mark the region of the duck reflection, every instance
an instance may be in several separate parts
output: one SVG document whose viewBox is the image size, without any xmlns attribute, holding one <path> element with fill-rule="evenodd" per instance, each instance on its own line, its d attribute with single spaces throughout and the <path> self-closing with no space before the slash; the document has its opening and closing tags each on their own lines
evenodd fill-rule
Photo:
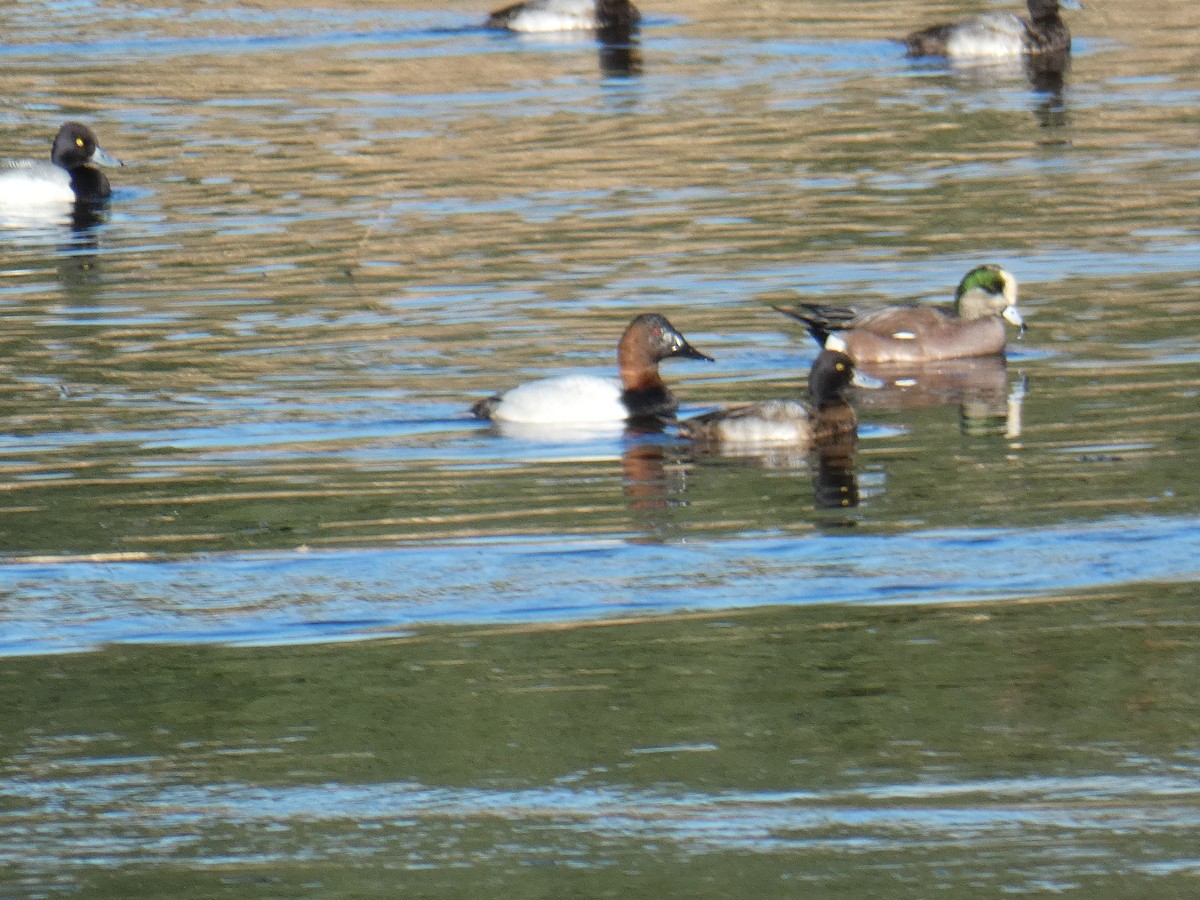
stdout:
<svg viewBox="0 0 1200 900">
<path fill-rule="evenodd" d="M 109 207 L 107 203 L 99 203 L 79 201 L 74 204 L 70 219 L 70 227 L 74 232 L 79 233 L 91 232 L 94 228 L 105 223 L 109 213 Z"/>
<path fill-rule="evenodd" d="M 814 507 L 818 509 L 844 509 L 858 506 L 860 497 L 855 460 L 857 445 L 857 429 L 820 439 L 808 448 L 740 444 L 724 445 L 692 446 L 689 458 L 693 463 L 707 458 L 738 459 L 768 470 L 793 470 L 797 472 L 812 471 Z"/>
<path fill-rule="evenodd" d="M 958 404 L 960 411 L 960 425 L 964 433 L 981 434 L 1000 434 L 1015 438 L 1021 434 L 1021 411 L 1027 384 L 1022 375 L 1010 388 L 1006 358 L 1002 354 L 986 357 L 933 361 L 921 364 L 859 364 L 860 372 L 878 382 L 877 389 L 860 394 L 859 405 L 865 409 L 914 409 Z"/>
<path fill-rule="evenodd" d="M 69 214 L 65 212 L 57 219 L 37 219 L 0 216 L 0 248 L 18 248 L 38 251 L 38 266 L 54 266 L 63 296 L 70 305 L 80 307 L 98 306 L 101 301 L 98 296 L 102 288 L 99 265 L 101 224 L 105 221 L 107 207 L 77 202 Z"/>
<path fill-rule="evenodd" d="M 1057 128 L 1067 124 L 1067 107 L 1065 91 L 1071 58 L 1069 50 L 1014 59 L 981 61 L 950 61 L 949 66 L 955 77 L 976 85 L 992 85 L 1002 82 L 1027 82 L 1032 94 L 1032 113 L 1037 124 L 1043 128 Z"/>
<path fill-rule="evenodd" d="M 1068 112 L 1065 91 L 1071 60 L 1070 51 L 1058 51 L 1029 56 L 1004 59 L 972 60 L 950 60 L 945 63 L 951 78 L 974 86 L 989 87 L 1000 84 L 1025 82 L 1031 90 L 1032 114 L 1037 124 L 1043 128 L 1058 128 L 1068 123 Z M 924 66 L 930 65 L 926 60 L 915 63 Z"/>
<path fill-rule="evenodd" d="M 814 506 L 818 509 L 842 509 L 858 507 L 860 498 L 855 463 L 855 453 L 857 449 L 857 428 L 843 433 L 817 443 L 813 448 L 817 463 L 813 478 Z"/>
<path fill-rule="evenodd" d="M 0 208 L 0 242 L 7 244 L 28 244 L 41 242 L 48 238 L 57 238 L 89 235 L 96 227 L 105 224 L 110 210 L 107 201 L 77 201 L 63 206 L 28 210 Z"/>
<path fill-rule="evenodd" d="M 1038 125 L 1043 128 L 1057 128 L 1067 124 L 1067 108 L 1064 91 L 1066 75 L 1070 66 L 1070 51 L 1060 51 L 1027 58 L 1024 62 L 1024 74 L 1039 99 L 1034 108 L 1033 113 Z"/>
<path fill-rule="evenodd" d="M 635 28 L 626 23 L 608 28 L 602 28 L 597 31 L 599 63 L 601 75 L 606 78 L 629 78 L 639 76 L 643 73 L 643 62 Z"/>
<path fill-rule="evenodd" d="M 625 446 L 621 456 L 624 494 L 642 542 L 659 542 L 669 538 L 680 529 L 676 514 L 687 506 L 686 497 L 688 469 L 674 440 L 666 433 L 664 419 L 632 421 L 625 432 Z"/>
</svg>

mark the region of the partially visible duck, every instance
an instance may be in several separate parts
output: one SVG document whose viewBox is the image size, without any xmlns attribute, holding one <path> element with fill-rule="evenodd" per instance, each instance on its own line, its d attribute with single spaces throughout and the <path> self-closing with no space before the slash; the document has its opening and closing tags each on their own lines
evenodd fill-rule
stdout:
<svg viewBox="0 0 1200 900">
<path fill-rule="evenodd" d="M 31 160 L 0 160 L 0 209 L 15 210 L 78 203 L 96 203 L 106 201 L 111 196 L 111 186 L 106 176 L 92 163 L 118 167 L 124 164 L 100 147 L 94 134 L 88 127 L 76 122 L 67 122 L 61 126 L 54 140 L 49 161 Z"/>
<path fill-rule="evenodd" d="M 981 60 L 1011 58 L 1029 54 L 1062 53 L 1069 51 L 1071 40 L 1069 30 L 1060 15 L 1060 7 L 1073 10 L 1082 8 L 1078 0 L 1026 0 L 1030 16 L 1027 20 L 1013 13 L 993 12 L 955 23 L 944 23 L 913 32 L 902 39 L 910 56 L 942 56 L 959 60 Z"/>
<path fill-rule="evenodd" d="M 485 23 L 485 27 L 519 32 L 536 33 L 577 30 L 593 30 L 629 34 L 636 30 L 640 20 L 640 14 L 629 0 L 526 0 L 519 3 L 493 11 Z"/>
<path fill-rule="evenodd" d="M 959 283 L 952 308 L 927 305 L 892 306 L 870 310 L 815 304 L 801 304 L 788 308 L 774 306 L 776 310 L 804 323 L 821 346 L 843 351 L 857 363 L 921 363 L 939 360 L 987 356 L 1004 352 L 1007 339 L 1004 320 L 1024 331 L 1024 322 L 1017 308 L 1017 283 L 1015 278 L 1001 266 L 989 264 L 973 268 Z"/>
<path fill-rule="evenodd" d="M 678 402 L 662 380 L 658 370 L 659 361 L 671 358 L 685 358 L 712 361 L 710 357 L 696 350 L 661 314 L 642 314 L 633 319 L 619 341 L 617 355 L 620 381 L 589 375 L 568 375 L 531 382 L 477 402 L 470 410 L 476 417 L 505 422 L 567 426 L 654 419 L 671 419 L 678 407 Z"/>
<path fill-rule="evenodd" d="M 845 353 L 824 349 L 818 355 L 810 371 L 808 386 L 810 402 L 777 399 L 721 410 L 687 419 L 680 423 L 680 434 L 705 447 L 743 447 L 782 446 L 810 448 L 841 437 L 855 434 L 857 423 L 854 411 L 845 394 L 855 375 L 854 363 Z"/>
</svg>

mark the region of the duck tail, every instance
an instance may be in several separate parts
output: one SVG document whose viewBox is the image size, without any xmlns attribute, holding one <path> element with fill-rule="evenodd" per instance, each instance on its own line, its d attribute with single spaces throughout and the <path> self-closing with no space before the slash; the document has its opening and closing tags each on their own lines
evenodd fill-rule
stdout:
<svg viewBox="0 0 1200 900">
<path fill-rule="evenodd" d="M 843 330 L 850 326 L 855 316 L 854 311 L 843 307 L 801 303 L 791 307 L 771 306 L 777 311 L 804 324 L 813 338 L 819 346 L 825 347 L 827 339 L 833 332 Z"/>
<path fill-rule="evenodd" d="M 511 23 L 523 9 L 524 3 L 516 3 L 491 12 L 484 24 L 483 27 L 489 29 L 497 29 L 501 30 L 508 29 Z"/>
<path fill-rule="evenodd" d="M 947 51 L 947 45 L 952 27 L 948 24 L 941 24 L 913 32 L 897 40 L 906 47 L 907 55 L 911 57 L 944 56 Z"/>
<path fill-rule="evenodd" d="M 499 405 L 501 401 L 501 395 L 497 394 L 490 397 L 479 400 L 470 407 L 470 411 L 473 416 L 480 419 L 492 419 L 495 410 Z"/>
</svg>

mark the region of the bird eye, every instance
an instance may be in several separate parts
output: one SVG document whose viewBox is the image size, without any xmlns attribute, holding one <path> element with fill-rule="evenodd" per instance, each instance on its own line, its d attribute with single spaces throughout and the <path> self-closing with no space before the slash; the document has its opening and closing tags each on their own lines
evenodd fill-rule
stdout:
<svg viewBox="0 0 1200 900">
<path fill-rule="evenodd" d="M 76 137 L 75 142 L 76 146 L 82 148 L 85 142 L 82 138 Z"/>
</svg>

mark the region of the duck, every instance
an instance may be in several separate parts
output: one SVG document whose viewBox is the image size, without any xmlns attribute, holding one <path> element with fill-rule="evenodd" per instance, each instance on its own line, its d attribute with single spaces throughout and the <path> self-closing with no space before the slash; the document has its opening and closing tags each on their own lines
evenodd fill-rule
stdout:
<svg viewBox="0 0 1200 900">
<path fill-rule="evenodd" d="M 49 161 L 35 160 L 0 160 L 0 208 L 32 208 L 75 203 L 92 204 L 106 202 L 113 191 L 105 174 L 93 165 L 122 166 L 122 162 L 103 149 L 90 128 L 78 122 L 67 122 L 60 127 L 54 140 Z"/>
<path fill-rule="evenodd" d="M 939 24 L 913 32 L 901 39 L 911 57 L 939 56 L 957 60 L 1009 59 L 1029 55 L 1069 53 L 1071 41 L 1070 33 L 1060 14 L 1060 8 L 1076 10 L 1083 8 L 1079 0 L 1027 0 L 1030 19 L 1025 19 L 1014 13 L 995 12 L 983 14 L 960 22 Z"/>
<path fill-rule="evenodd" d="M 809 401 L 774 399 L 748 405 L 719 410 L 684 420 L 678 426 L 682 436 L 705 448 L 784 446 L 809 449 L 856 434 L 857 422 L 855 411 L 845 396 L 856 375 L 854 361 L 843 351 L 825 349 L 818 354 L 811 368 L 808 383 Z"/>
<path fill-rule="evenodd" d="M 858 365 L 874 363 L 919 364 L 943 360 L 990 356 L 1005 353 L 1007 338 L 1004 321 L 1017 327 L 1024 335 L 1025 325 L 1017 306 L 1017 282 L 1014 276 L 998 264 L 984 264 L 971 269 L 959 283 L 952 306 L 913 305 L 891 306 L 864 311 L 856 308 L 804 303 L 789 307 L 772 306 L 776 310 L 805 324 L 813 337 L 823 347 L 844 352 Z"/>
<path fill-rule="evenodd" d="M 493 11 L 484 24 L 486 28 L 526 33 L 590 30 L 615 33 L 632 34 L 640 23 L 640 13 L 629 0 L 527 0 Z"/>
<path fill-rule="evenodd" d="M 644 313 L 635 317 L 622 334 L 617 349 L 619 381 L 588 374 L 573 374 L 533 381 L 476 402 L 470 409 L 475 417 L 494 421 L 535 425 L 568 426 L 673 419 L 679 403 L 659 375 L 659 362 L 672 358 L 685 358 L 712 362 L 713 358 L 695 349 L 679 331 L 660 313 Z"/>
</svg>

